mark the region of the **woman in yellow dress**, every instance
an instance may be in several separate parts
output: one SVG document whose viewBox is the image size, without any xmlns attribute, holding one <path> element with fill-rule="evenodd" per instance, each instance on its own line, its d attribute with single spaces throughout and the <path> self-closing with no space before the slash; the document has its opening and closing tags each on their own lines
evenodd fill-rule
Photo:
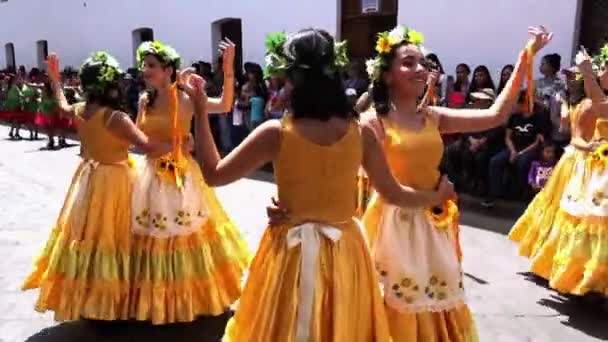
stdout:
<svg viewBox="0 0 608 342">
<path fill-rule="evenodd" d="M 181 81 L 191 70 L 178 73 L 181 62 L 181 58 L 174 49 L 159 42 L 145 42 L 137 49 L 137 57 L 148 89 L 141 99 L 137 122 L 142 131 L 155 140 L 174 144 L 175 150 L 165 156 L 157 157 L 148 155 L 134 187 L 132 205 L 132 230 L 134 234 L 132 249 L 132 287 L 130 305 L 130 318 L 159 324 L 194 321 L 200 315 L 221 315 L 240 297 L 242 275 L 251 257 L 246 244 L 218 201 L 215 192 L 205 183 L 198 164 L 190 155 L 189 151 L 181 151 L 182 142 L 188 139 L 194 110 L 193 101 L 185 90 L 191 89 Z M 224 113 L 229 111 L 232 101 L 234 86 L 233 60 L 235 47 L 231 42 L 221 42 L 224 55 L 224 90 L 222 98 L 209 100 L 209 111 L 216 113 Z M 180 85 L 175 85 L 179 77 Z"/>
<path fill-rule="evenodd" d="M 384 290 L 384 301 L 393 342 L 449 342 L 478 340 L 472 316 L 465 302 L 458 233 L 458 209 L 452 200 L 439 207 L 431 208 L 419 206 L 394 206 L 381 195 L 373 195 L 363 219 L 372 253 Z M 372 93 L 376 115 L 370 113 L 366 118 L 375 128 L 375 132 L 384 143 L 384 151 L 392 172 L 401 184 L 423 190 L 435 189 L 440 179 L 439 166 L 443 151 L 442 134 L 482 131 L 498 126 L 507 121 L 517 97 L 524 73 L 533 55 L 550 41 L 551 35 L 543 28 L 531 28 L 533 38 L 521 54 L 510 81 L 490 109 L 482 110 L 418 106 L 418 98 L 423 94 L 428 75 L 420 48 L 423 41 L 420 33 L 399 25 L 393 31 L 380 33 L 376 48 L 379 55 L 368 63 L 368 72 L 373 83 Z"/>
<path fill-rule="evenodd" d="M 573 174 L 568 180 L 561 198 L 559 209 L 547 240 L 541 247 L 533 261 L 533 272 L 549 280 L 549 286 L 560 292 L 581 296 L 594 293 L 598 293 L 604 296 L 608 296 L 608 144 L 608 125 L 605 90 L 608 89 L 608 44 L 594 60 L 598 70 L 597 75 L 593 71 L 591 58 L 583 51 L 577 55 L 576 60 L 585 83 L 585 89 L 591 100 L 585 101 L 579 119 L 579 136 L 585 140 L 580 144 L 587 152 L 584 158 L 576 162 Z"/>
<path fill-rule="evenodd" d="M 344 43 L 336 43 L 325 30 L 307 29 L 291 35 L 273 34 L 269 40 L 266 57 L 269 73 L 285 72 L 290 89 L 291 115 L 281 121 L 271 120 L 256 128 L 246 140 L 225 158 L 221 159 L 213 140 L 208 122 L 201 124 L 203 172 L 209 184 L 220 186 L 236 181 L 268 162 L 274 162 L 280 203 L 290 216 L 287 222 L 266 229 L 248 275 L 247 281 L 235 315 L 228 325 L 223 341 L 264 342 L 273 341 L 294 342 L 325 341 L 384 342 L 389 340 L 388 329 L 375 273 L 360 227 L 354 217 L 355 205 L 356 176 L 361 163 L 379 192 L 398 205 L 433 205 L 452 195 L 453 187 L 447 181 L 442 183 L 437 191 L 417 191 L 399 185 L 390 174 L 379 144 L 369 127 L 360 127 L 353 112 L 349 110 L 340 74 L 347 61 Z"/>
<path fill-rule="evenodd" d="M 118 82 L 121 72 L 115 59 L 104 52 L 97 52 L 81 66 L 79 77 L 86 102 L 70 106 L 63 93 L 57 56 L 49 55 L 48 66 L 55 97 L 62 112 L 80 121 L 78 132 L 83 150 L 83 158 L 75 173 L 62 209 L 45 248 L 35 264 L 35 268 L 23 285 L 23 290 L 39 288 L 40 292 L 36 305 L 36 310 L 42 312 L 49 310 L 55 311 L 55 319 L 60 321 L 84 318 L 107 321 L 128 319 L 129 290 L 131 271 L 131 193 L 134 172 L 128 160 L 129 145 L 135 145 L 152 155 L 161 155 L 171 150 L 172 145 L 152 143 L 119 108 L 121 99 Z"/>
<path fill-rule="evenodd" d="M 569 100 L 572 104 L 562 109 L 562 115 L 566 117 L 570 123 L 571 141 L 564 151 L 551 176 L 544 187 L 536 196 L 512 228 L 508 237 L 519 244 L 519 253 L 523 256 L 530 257 L 532 261 L 531 272 L 546 277 L 546 262 L 543 257 L 538 257 L 539 252 L 549 237 L 556 218 L 562 196 L 567 183 L 574 173 L 577 164 L 585 159 L 588 153 L 593 146 L 589 140 L 593 133 L 596 117 L 591 115 L 590 108 L 590 100 L 585 100 L 583 80 L 575 79 L 568 82 L 568 86 L 570 93 Z"/>
</svg>

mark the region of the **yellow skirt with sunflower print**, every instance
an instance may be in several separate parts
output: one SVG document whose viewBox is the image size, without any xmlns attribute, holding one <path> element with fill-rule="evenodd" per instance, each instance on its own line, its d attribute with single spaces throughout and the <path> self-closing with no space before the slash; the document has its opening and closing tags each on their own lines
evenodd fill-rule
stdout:
<svg viewBox="0 0 608 342">
<path fill-rule="evenodd" d="M 541 248 L 533 260 L 532 267 L 533 272 L 548 280 L 551 287 L 559 292 L 577 295 L 584 295 L 590 292 L 594 292 L 608 295 L 608 166 L 599 164 L 588 158 L 577 163 L 576 171 L 567 186 L 562 197 L 559 210 L 547 241 Z"/>
<path fill-rule="evenodd" d="M 132 279 L 129 310 L 130 318 L 160 324 L 194 321 L 199 315 L 220 315 L 240 297 L 243 273 L 250 260 L 250 252 L 239 231 L 228 217 L 218 200 L 213 189 L 207 186 L 197 163 L 189 156 L 184 176 L 182 189 L 158 172 L 156 160 L 148 159 L 138 174 L 132 197 Z"/>
<path fill-rule="evenodd" d="M 558 211 L 561 198 L 567 183 L 573 174 L 574 168 L 576 161 L 584 158 L 584 154 L 576 149 L 572 146 L 568 146 L 555 167 L 551 176 L 543 188 L 535 197 L 521 217 L 517 221 L 509 233 L 509 238 L 519 244 L 519 252 L 521 256 L 534 257 L 548 239 Z"/>
<path fill-rule="evenodd" d="M 42 253 L 35 263 L 35 268 L 21 287 L 25 290 L 39 288 L 40 292 L 35 309 L 41 312 L 52 310 L 55 314 L 54 318 L 59 321 L 80 319 L 113 320 L 127 319 L 130 282 L 131 242 L 130 237 L 132 170 L 128 163 L 102 164 L 92 160 L 86 160 L 81 162 L 73 178 L 61 212 Z"/>
<path fill-rule="evenodd" d="M 421 208 L 401 208 L 386 203 L 374 193 L 363 218 L 372 254 L 384 291 L 384 300 L 392 342 L 463 342 L 478 341 L 478 336 L 473 317 L 465 301 L 462 270 L 459 258 L 460 254 L 457 234 L 451 229 L 443 229 Z M 457 207 L 452 203 L 450 211 L 456 211 L 453 217 L 457 217 Z"/>
</svg>

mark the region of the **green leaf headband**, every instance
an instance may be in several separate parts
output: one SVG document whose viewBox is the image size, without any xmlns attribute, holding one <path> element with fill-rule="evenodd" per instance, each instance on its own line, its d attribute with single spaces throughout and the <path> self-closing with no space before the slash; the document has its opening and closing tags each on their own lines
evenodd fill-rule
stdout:
<svg viewBox="0 0 608 342">
<path fill-rule="evenodd" d="M 403 43 L 412 44 L 421 47 L 424 42 L 423 34 L 402 25 L 400 25 L 389 31 L 379 33 L 375 48 L 378 54 L 375 58 L 367 61 L 366 64 L 366 68 L 368 75 L 373 83 L 379 80 L 381 76 L 383 67 L 389 64 L 387 58 L 394 46 Z"/>
<path fill-rule="evenodd" d="M 83 91 L 88 94 L 102 94 L 107 86 L 112 83 L 118 81 L 122 72 L 116 59 L 105 51 L 98 51 L 94 53 L 87 59 L 85 61 L 80 69 L 80 74 L 82 77 L 82 71 L 90 68 L 99 67 L 95 81 L 90 81 L 83 85 Z"/>
<path fill-rule="evenodd" d="M 600 50 L 598 54 L 593 57 L 593 65 L 595 70 L 598 71 L 607 64 L 608 64 L 608 44 L 605 44 Z"/>
<path fill-rule="evenodd" d="M 283 73 L 292 66 L 294 62 L 294 58 L 285 51 L 285 44 L 288 38 L 288 36 L 283 32 L 271 33 L 267 35 L 265 45 L 266 49 L 265 60 L 266 69 L 265 70 L 265 76 L 270 76 Z M 349 61 L 346 41 L 334 42 L 335 61 L 333 66 L 329 66 L 324 72 L 329 75 L 331 75 L 337 71 L 343 71 L 348 66 Z M 305 69 L 306 65 L 299 66 Z"/>
<path fill-rule="evenodd" d="M 136 54 L 137 65 L 141 68 L 143 67 L 143 62 L 146 55 L 151 54 L 159 57 L 161 61 L 167 64 L 173 63 L 176 69 L 180 68 L 182 63 L 182 59 L 175 49 L 158 41 L 153 41 L 143 42 L 138 48 Z"/>
</svg>

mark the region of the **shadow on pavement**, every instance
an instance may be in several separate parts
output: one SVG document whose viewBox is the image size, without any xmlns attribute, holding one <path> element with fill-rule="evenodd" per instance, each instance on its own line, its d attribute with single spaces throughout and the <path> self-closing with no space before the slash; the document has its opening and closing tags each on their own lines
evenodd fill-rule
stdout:
<svg viewBox="0 0 608 342">
<path fill-rule="evenodd" d="M 547 299 L 541 299 L 538 303 L 543 306 L 548 307 L 567 317 L 567 319 L 561 322 L 564 325 L 582 332 L 592 337 L 602 340 L 608 340 L 608 330 L 606 323 L 608 320 L 608 311 L 602 308 L 601 302 L 597 301 L 590 303 L 586 303 L 584 299 L 579 297 L 567 297 L 559 295 L 553 295 Z"/>
<path fill-rule="evenodd" d="M 221 315 L 213 317 L 209 316 L 201 317 L 192 323 L 180 323 L 158 326 L 140 322 L 103 322 L 83 320 L 63 323 L 42 330 L 27 339 L 26 342 L 114 342 L 162 342 L 166 341 L 177 342 L 220 342 L 223 333 L 228 320 L 232 315 L 231 310 Z"/>
</svg>

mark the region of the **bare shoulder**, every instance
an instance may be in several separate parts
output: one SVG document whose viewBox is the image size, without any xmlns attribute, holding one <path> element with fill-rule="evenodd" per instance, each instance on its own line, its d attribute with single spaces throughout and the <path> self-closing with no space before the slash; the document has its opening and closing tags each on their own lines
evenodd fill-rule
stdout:
<svg viewBox="0 0 608 342">
<path fill-rule="evenodd" d="M 255 129 L 251 134 L 255 133 L 266 136 L 271 137 L 275 136 L 276 138 L 280 137 L 281 132 L 282 128 L 282 124 L 280 120 L 274 119 L 265 122 Z"/>
</svg>

